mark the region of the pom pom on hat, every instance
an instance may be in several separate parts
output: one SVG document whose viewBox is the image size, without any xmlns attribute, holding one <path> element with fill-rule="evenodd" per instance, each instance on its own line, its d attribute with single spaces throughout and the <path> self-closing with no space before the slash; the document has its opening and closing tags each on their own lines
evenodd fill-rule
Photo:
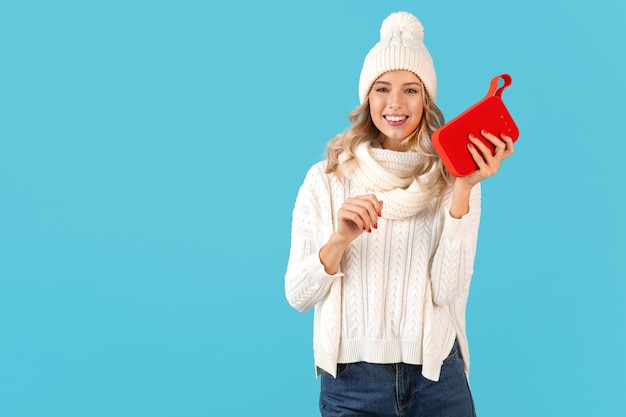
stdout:
<svg viewBox="0 0 626 417">
<path fill-rule="evenodd" d="M 420 21 L 413 15 L 407 12 L 396 12 L 398 13 L 393 13 L 384 20 L 381 26 L 380 33 L 380 38 L 382 39 L 389 36 L 392 36 L 394 32 L 407 33 L 411 34 L 421 41 L 424 39 L 424 28 Z"/>
<path fill-rule="evenodd" d="M 366 101 L 371 87 L 377 78 L 385 72 L 395 70 L 405 70 L 413 72 L 421 79 L 430 98 L 435 102 L 437 89 L 436 75 L 432 59 L 424 43 L 424 28 L 420 21 L 413 15 L 407 12 L 397 12 L 389 15 L 382 23 L 380 30 L 380 40 L 369 52 L 365 58 L 359 81 L 359 96 L 361 104 Z"/>
</svg>

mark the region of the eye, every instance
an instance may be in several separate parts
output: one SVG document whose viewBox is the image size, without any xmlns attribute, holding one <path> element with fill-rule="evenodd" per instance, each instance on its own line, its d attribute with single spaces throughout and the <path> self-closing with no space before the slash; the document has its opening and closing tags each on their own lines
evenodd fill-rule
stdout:
<svg viewBox="0 0 626 417">
<path fill-rule="evenodd" d="M 415 89 L 411 88 L 408 89 L 404 91 L 409 94 L 414 94 L 419 93 L 419 91 Z"/>
<path fill-rule="evenodd" d="M 374 91 L 381 93 L 385 93 L 389 91 L 390 90 L 386 87 L 379 87 Z"/>
</svg>

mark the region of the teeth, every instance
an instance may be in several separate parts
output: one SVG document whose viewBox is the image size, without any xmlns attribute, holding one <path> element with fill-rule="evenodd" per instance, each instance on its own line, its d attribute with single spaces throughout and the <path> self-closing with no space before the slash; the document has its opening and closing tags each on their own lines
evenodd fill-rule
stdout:
<svg viewBox="0 0 626 417">
<path fill-rule="evenodd" d="M 386 119 L 390 121 L 395 122 L 401 121 L 407 118 L 405 117 L 407 116 L 385 116 Z"/>
</svg>

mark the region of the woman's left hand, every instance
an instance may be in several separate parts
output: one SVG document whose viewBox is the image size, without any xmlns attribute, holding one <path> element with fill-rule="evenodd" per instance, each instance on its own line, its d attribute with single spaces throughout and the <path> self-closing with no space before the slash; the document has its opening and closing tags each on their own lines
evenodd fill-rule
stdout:
<svg viewBox="0 0 626 417">
<path fill-rule="evenodd" d="M 491 176 L 495 175 L 498 171 L 502 161 L 514 153 L 514 146 L 512 138 L 502 134 L 500 138 L 484 130 L 481 135 L 495 146 L 495 152 L 492 154 L 491 150 L 479 139 L 470 134 L 469 139 L 471 143 L 468 146 L 469 151 L 478 166 L 477 170 L 467 176 L 459 178 L 467 182 L 470 187 Z"/>
</svg>

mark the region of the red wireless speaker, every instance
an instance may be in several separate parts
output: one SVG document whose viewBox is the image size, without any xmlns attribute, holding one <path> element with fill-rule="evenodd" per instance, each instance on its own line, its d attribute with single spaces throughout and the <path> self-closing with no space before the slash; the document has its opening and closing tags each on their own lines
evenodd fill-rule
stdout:
<svg viewBox="0 0 626 417">
<path fill-rule="evenodd" d="M 507 73 L 492 78 L 488 92 L 484 98 L 435 131 L 432 136 L 432 142 L 444 165 L 451 174 L 457 177 L 468 175 L 479 169 L 466 146 L 470 143 L 468 136 L 472 134 L 483 142 L 493 154 L 495 150 L 494 145 L 482 136 L 481 129 L 498 136 L 502 134 L 511 137 L 514 142 L 519 138 L 519 131 L 509 112 L 503 102 L 501 96 L 504 89 L 511 85 L 513 79 Z M 497 87 L 501 78 L 504 82 L 503 86 Z"/>
</svg>

